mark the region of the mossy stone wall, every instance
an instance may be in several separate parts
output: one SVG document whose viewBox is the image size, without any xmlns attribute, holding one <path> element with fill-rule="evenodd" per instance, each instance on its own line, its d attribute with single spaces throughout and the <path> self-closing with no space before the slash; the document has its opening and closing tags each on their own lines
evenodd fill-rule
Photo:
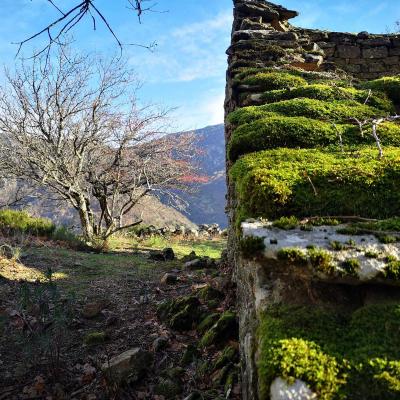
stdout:
<svg viewBox="0 0 400 400">
<path fill-rule="evenodd" d="M 397 113 L 400 108 L 400 35 L 375 35 L 364 32 L 357 34 L 330 32 L 297 28 L 288 22 L 299 14 L 264 0 L 234 0 L 234 18 L 231 45 L 228 50 L 228 64 L 225 109 L 226 127 L 228 191 L 228 209 L 230 222 L 229 257 L 235 264 L 240 322 L 243 399 L 262 400 L 270 398 L 269 387 L 275 377 L 284 378 L 288 383 L 301 378 L 321 399 L 400 398 L 400 372 L 398 358 L 388 359 L 386 349 L 372 346 L 373 355 L 355 360 L 360 367 L 357 372 L 344 358 L 343 342 L 324 335 L 317 322 L 315 338 L 303 333 L 302 326 L 294 327 L 292 338 L 279 329 L 294 318 L 301 326 L 303 314 L 309 315 L 317 303 L 322 309 L 315 318 L 332 320 L 332 326 L 342 338 L 353 315 L 361 315 L 365 306 L 369 317 L 382 314 L 374 305 L 380 296 L 382 286 L 385 301 L 400 297 L 398 287 L 387 289 L 385 281 L 379 282 L 380 288 L 353 279 L 352 284 L 328 279 L 321 282 L 318 277 L 296 272 L 288 266 L 288 260 L 259 259 L 259 251 L 243 253 L 242 222 L 248 218 L 311 217 L 317 216 L 350 215 L 380 219 L 399 216 L 400 126 L 396 119 L 379 124 L 377 131 L 379 142 L 372 133 L 377 120 Z M 306 261 L 294 257 L 299 251 L 295 248 L 290 255 L 290 264 L 300 266 Z M 359 267 L 353 259 L 342 267 L 351 272 Z M 392 260 L 392 276 L 398 276 L 399 260 Z M 309 356 L 311 363 L 302 363 L 302 355 Z M 312 334 L 314 321 L 306 321 Z M 387 335 L 391 335 L 393 328 L 389 323 Z M 377 149 L 383 146 L 383 157 Z"/>
</svg>

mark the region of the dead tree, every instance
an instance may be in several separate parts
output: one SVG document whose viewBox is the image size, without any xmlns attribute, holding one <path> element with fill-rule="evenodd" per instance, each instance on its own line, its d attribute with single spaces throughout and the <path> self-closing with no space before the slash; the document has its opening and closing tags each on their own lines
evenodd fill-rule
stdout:
<svg viewBox="0 0 400 400">
<path fill-rule="evenodd" d="M 114 59 L 108 62 L 86 55 L 70 54 L 69 49 L 59 48 L 54 60 L 48 65 L 45 55 L 33 59 L 28 65 L 23 63 L 15 73 L 7 73 L 7 83 L 0 90 L 0 144 L 1 162 L 7 173 L 46 188 L 71 204 L 79 214 L 83 235 L 89 243 L 96 236 L 106 239 L 115 232 L 138 223 L 129 224 L 125 220 L 127 213 L 146 195 L 169 197 L 176 205 L 179 201 L 178 191 L 188 189 L 188 177 L 195 175 L 195 167 L 192 161 L 195 154 L 193 136 L 166 136 L 167 112 L 150 106 L 140 108 L 135 98 L 137 83 L 123 61 Z"/>
</svg>

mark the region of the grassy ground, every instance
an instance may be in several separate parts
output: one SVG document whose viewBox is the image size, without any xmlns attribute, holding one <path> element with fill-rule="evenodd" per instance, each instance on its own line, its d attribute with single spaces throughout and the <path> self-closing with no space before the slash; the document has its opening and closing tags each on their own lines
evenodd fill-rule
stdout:
<svg viewBox="0 0 400 400">
<path fill-rule="evenodd" d="M 111 248 L 117 250 L 124 250 L 129 249 L 133 250 L 138 249 L 163 249 L 167 247 L 172 247 L 176 255 L 180 258 L 188 254 L 192 251 L 195 251 L 198 256 L 207 256 L 213 258 L 220 258 L 222 250 L 226 247 L 226 240 L 221 238 L 205 239 L 173 238 L 166 238 L 158 236 L 155 236 L 147 239 L 137 239 L 129 237 L 116 237 L 111 239 L 110 244 Z"/>
<path fill-rule="evenodd" d="M 208 256 L 212 258 L 219 258 L 223 249 L 226 245 L 226 241 L 221 239 L 208 240 L 168 239 L 155 237 L 140 241 L 125 236 L 111 239 L 109 253 L 82 252 L 50 245 L 32 246 L 22 248 L 20 257 L 18 261 L 9 261 L 5 259 L 0 260 L 0 276 L 12 281 L 22 280 L 32 282 L 45 279 L 45 272 L 51 267 L 54 279 L 58 281 L 60 286 L 84 294 L 100 281 L 111 280 L 156 279 L 163 273 L 173 269 L 181 268 L 182 264 L 178 260 L 167 262 L 158 262 L 149 260 L 145 255 L 145 250 L 160 249 L 167 247 L 172 247 L 178 259 L 194 250 L 198 256 Z"/>
</svg>

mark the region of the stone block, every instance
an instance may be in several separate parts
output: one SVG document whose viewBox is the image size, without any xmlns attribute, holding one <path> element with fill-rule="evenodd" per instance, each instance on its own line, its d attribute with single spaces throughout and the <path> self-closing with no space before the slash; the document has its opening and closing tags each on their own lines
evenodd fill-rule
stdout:
<svg viewBox="0 0 400 400">
<path fill-rule="evenodd" d="M 359 46 L 347 45 L 337 45 L 337 50 L 339 57 L 349 59 L 359 58 L 361 55 L 361 50 Z"/>
<path fill-rule="evenodd" d="M 392 56 L 388 57 L 383 60 L 386 65 L 398 65 L 399 63 L 399 57 L 397 56 Z"/>
<path fill-rule="evenodd" d="M 385 46 L 377 46 L 379 47 L 364 48 L 362 52 L 364 58 L 371 58 L 369 59 L 378 58 L 384 58 L 388 56 L 388 48 Z"/>
</svg>

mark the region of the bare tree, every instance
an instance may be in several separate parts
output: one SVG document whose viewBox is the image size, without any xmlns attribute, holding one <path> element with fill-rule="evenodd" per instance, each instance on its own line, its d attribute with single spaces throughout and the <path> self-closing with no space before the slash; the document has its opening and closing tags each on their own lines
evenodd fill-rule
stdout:
<svg viewBox="0 0 400 400">
<path fill-rule="evenodd" d="M 168 196 L 176 205 L 179 201 L 178 191 L 188 189 L 188 178 L 196 173 L 191 159 L 195 156 L 193 136 L 186 137 L 166 135 L 167 112 L 150 106 L 139 108 L 136 99 L 137 82 L 123 61 L 114 59 L 109 62 L 88 55 L 84 56 L 73 54 L 67 49 L 59 48 L 54 61 L 48 64 L 45 56 L 33 59 L 29 65 L 24 64 L 13 74 L 7 73 L 7 83 L 0 91 L 0 126 L 2 163 L 10 175 L 42 185 L 70 203 L 78 211 L 84 237 L 89 243 L 96 236 L 106 239 L 115 232 L 141 222 L 126 223 L 123 217 L 147 194 Z"/>
<path fill-rule="evenodd" d="M 57 4 L 58 0 L 47 0 L 49 5 L 56 9 L 60 16 L 43 28 L 29 37 L 17 43 L 18 47 L 17 55 L 19 54 L 24 44 L 25 44 L 45 34 L 48 39 L 47 45 L 33 55 L 34 58 L 45 52 L 49 56 L 53 44 L 60 45 L 63 37 L 71 31 L 76 25 L 80 23 L 85 16 L 89 16 L 92 22 L 94 31 L 97 27 L 97 19 L 102 22 L 116 41 L 121 50 L 124 45 L 144 47 L 150 49 L 154 48 L 157 44 L 153 43 L 146 45 L 134 43 L 123 44 L 118 37 L 104 13 L 99 7 L 97 0 L 77 0 L 73 6 L 66 10 L 62 6 Z M 150 11 L 154 11 L 155 3 L 151 0 L 124 0 L 126 6 L 136 14 L 140 23 L 143 13 Z M 121 5 L 124 3 L 121 0 Z"/>
</svg>

